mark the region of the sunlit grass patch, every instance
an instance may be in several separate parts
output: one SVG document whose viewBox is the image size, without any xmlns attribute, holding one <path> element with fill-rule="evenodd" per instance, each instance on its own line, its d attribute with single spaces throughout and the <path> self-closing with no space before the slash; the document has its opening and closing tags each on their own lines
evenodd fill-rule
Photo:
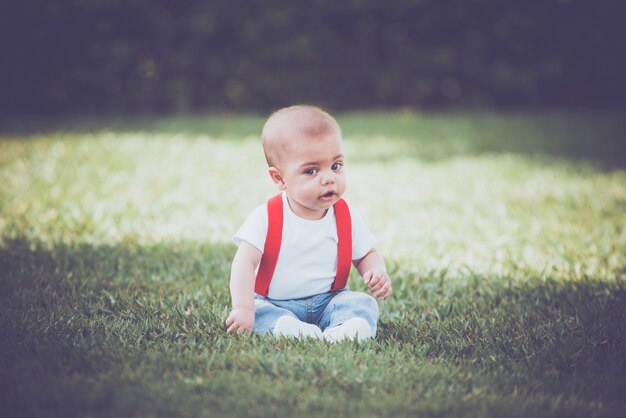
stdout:
<svg viewBox="0 0 626 418">
<path fill-rule="evenodd" d="M 358 345 L 226 336 L 222 323 L 229 309 L 228 274 L 235 248 L 230 237 L 252 209 L 276 191 L 269 179 L 258 138 L 262 117 L 215 116 L 117 121 L 60 121 L 51 128 L 7 130 L 0 139 L 0 405 L 15 416 L 152 416 L 405 416 L 476 415 L 615 416 L 626 408 L 622 398 L 626 387 L 626 173 L 623 168 L 623 115 L 596 113 L 432 115 L 403 112 L 339 115 L 346 139 L 348 182 L 347 199 L 363 213 L 394 278 L 393 298 L 382 303 L 378 340 Z M 355 274 L 351 286 L 365 291 Z"/>
</svg>

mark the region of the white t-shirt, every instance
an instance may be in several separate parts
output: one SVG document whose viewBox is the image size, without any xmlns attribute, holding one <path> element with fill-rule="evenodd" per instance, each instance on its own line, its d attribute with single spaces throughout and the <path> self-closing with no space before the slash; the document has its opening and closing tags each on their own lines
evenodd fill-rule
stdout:
<svg viewBox="0 0 626 418">
<path fill-rule="evenodd" d="M 333 206 L 329 210 L 321 220 L 306 220 L 294 214 L 287 201 L 286 193 L 283 193 L 283 233 L 280 251 L 276 267 L 268 292 L 268 298 L 283 300 L 301 298 L 328 292 L 335 278 L 337 265 L 337 246 L 338 240 Z M 232 238 L 238 246 L 244 240 L 263 252 L 266 238 L 268 225 L 267 204 L 262 204 L 254 210 Z M 352 260 L 360 259 L 371 250 L 376 242 L 357 210 L 349 206 L 352 226 Z"/>
</svg>

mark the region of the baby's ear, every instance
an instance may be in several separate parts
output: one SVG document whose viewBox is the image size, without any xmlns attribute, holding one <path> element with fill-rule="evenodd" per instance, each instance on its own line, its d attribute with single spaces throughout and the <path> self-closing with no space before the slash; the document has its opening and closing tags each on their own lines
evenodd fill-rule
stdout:
<svg viewBox="0 0 626 418">
<path fill-rule="evenodd" d="M 280 172 L 276 167 L 270 167 L 269 170 L 269 174 L 272 180 L 277 186 L 280 190 L 284 190 L 285 188 L 284 180 L 281 173 Z"/>
</svg>

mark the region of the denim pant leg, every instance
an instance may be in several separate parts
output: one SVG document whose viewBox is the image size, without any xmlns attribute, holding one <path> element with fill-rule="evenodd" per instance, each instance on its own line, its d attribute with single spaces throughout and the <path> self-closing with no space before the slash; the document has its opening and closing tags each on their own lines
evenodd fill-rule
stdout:
<svg viewBox="0 0 626 418">
<path fill-rule="evenodd" d="M 255 307 L 255 320 L 254 331 L 260 334 L 263 334 L 272 331 L 278 319 L 283 316 L 292 316 L 290 317 L 298 318 L 294 313 L 287 309 L 275 305 L 266 299 L 258 297 L 255 297 L 254 301 Z"/>
<path fill-rule="evenodd" d="M 320 326 L 323 330 L 327 328 L 331 328 L 340 325 L 346 321 L 353 318 L 361 318 L 366 320 L 371 327 L 372 337 L 376 337 L 377 324 L 379 316 L 379 310 L 377 302 L 373 297 L 364 293 L 347 290 L 344 290 L 337 293 L 330 301 L 322 314 L 320 321 Z"/>
</svg>

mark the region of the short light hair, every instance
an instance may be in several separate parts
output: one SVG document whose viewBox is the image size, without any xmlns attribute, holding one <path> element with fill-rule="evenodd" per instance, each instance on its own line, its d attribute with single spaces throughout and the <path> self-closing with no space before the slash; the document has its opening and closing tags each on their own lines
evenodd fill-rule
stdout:
<svg viewBox="0 0 626 418">
<path fill-rule="evenodd" d="M 265 123 L 261 135 L 263 148 L 266 160 L 270 167 L 275 166 L 279 159 L 280 151 L 285 149 L 289 141 L 297 137 L 303 137 L 309 139 L 317 138 L 330 132 L 335 131 L 341 138 L 341 130 L 339 125 L 336 121 L 330 114 L 318 107 L 309 105 L 296 105 L 280 109 L 270 116 Z"/>
</svg>

